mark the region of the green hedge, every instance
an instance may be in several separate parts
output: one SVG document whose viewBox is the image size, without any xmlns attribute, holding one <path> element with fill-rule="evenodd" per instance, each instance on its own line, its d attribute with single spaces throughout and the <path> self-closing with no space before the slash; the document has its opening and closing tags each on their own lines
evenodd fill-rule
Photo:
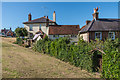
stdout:
<svg viewBox="0 0 120 80">
<path fill-rule="evenodd" d="M 119 62 L 120 57 L 120 53 L 118 52 L 118 48 L 120 44 L 119 45 L 119 40 L 111 41 L 112 40 L 107 40 L 104 42 L 98 40 L 96 41 L 92 41 L 89 43 L 86 42 L 81 39 L 78 41 L 78 45 L 73 44 L 75 43 L 70 43 L 70 40 L 66 38 L 61 38 L 54 40 L 49 40 L 47 36 L 45 39 L 37 41 L 38 42 L 34 45 L 33 49 L 39 52 L 45 53 L 55 57 L 63 61 L 68 62 L 71 64 L 81 68 L 82 69 L 86 70 L 90 72 L 95 72 L 100 70 L 96 67 L 98 63 L 96 57 L 97 54 L 102 54 L 98 51 L 97 51 L 93 53 L 89 52 L 90 51 L 97 47 L 98 48 L 104 51 L 107 54 L 103 54 L 103 59 L 102 63 L 103 61 L 102 67 L 103 71 L 102 73 L 102 77 L 107 78 L 118 78 L 118 75 L 120 71 L 120 60 Z M 93 57 L 94 55 L 94 59 Z"/>
<path fill-rule="evenodd" d="M 102 67 L 103 69 L 102 76 L 106 78 L 120 78 L 119 75 L 120 77 L 120 54 L 119 50 L 120 42 L 117 38 L 115 41 L 108 40 L 104 42 L 106 43 L 104 43 L 105 49 L 104 50 L 106 54 L 103 55 L 103 60 Z"/>
<path fill-rule="evenodd" d="M 20 37 L 16 38 L 16 44 L 21 44 L 19 45 L 23 44 L 24 44 L 24 43 L 22 39 L 23 38 L 18 38 Z"/>
<path fill-rule="evenodd" d="M 91 72 L 93 71 L 92 58 L 91 59 L 92 53 L 91 55 L 89 54 L 88 53 L 89 50 L 86 42 L 84 42 L 80 41 L 79 44 L 80 45 L 76 45 L 73 43 L 71 44 L 69 39 L 67 38 L 59 38 L 61 39 L 57 39 L 52 41 L 53 40 L 47 40 L 49 39 L 45 40 L 45 39 L 37 41 L 37 42 L 34 46 L 33 48 L 34 50 L 39 52 L 48 54 L 52 56 L 54 56 L 59 59 L 66 62 L 70 62 L 69 63 L 78 67 L 81 67 L 81 69 L 85 69 Z"/>
</svg>

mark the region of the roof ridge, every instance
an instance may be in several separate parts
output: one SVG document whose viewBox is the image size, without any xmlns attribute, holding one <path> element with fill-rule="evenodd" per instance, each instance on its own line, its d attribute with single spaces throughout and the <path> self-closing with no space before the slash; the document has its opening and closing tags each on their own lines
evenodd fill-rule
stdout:
<svg viewBox="0 0 120 80">
<path fill-rule="evenodd" d="M 80 26 L 78 25 L 56 25 L 59 26 Z M 55 25 L 49 25 L 52 26 L 57 26 Z"/>
<path fill-rule="evenodd" d="M 94 18 L 91 22 L 91 24 L 87 31 L 89 31 L 90 30 L 92 26 L 95 21 L 95 20 Z"/>
</svg>

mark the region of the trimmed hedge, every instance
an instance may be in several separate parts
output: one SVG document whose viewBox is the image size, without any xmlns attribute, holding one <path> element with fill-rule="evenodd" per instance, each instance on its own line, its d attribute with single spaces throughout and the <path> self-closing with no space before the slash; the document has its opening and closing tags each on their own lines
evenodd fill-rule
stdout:
<svg viewBox="0 0 120 80">
<path fill-rule="evenodd" d="M 53 41 L 48 39 L 48 37 L 45 38 L 45 39 L 37 41 L 37 42 L 34 46 L 33 48 L 34 50 L 39 52 L 48 54 L 57 58 L 63 61 L 68 62 L 71 64 L 81 68 L 82 69 L 86 70 L 90 72 L 95 72 L 100 70 L 95 66 L 98 66 L 97 56 L 95 55 L 100 54 L 102 54 L 98 51 L 94 52 L 95 53 L 91 53 L 88 51 L 95 49 L 93 48 L 98 48 L 104 51 L 107 54 L 103 54 L 102 65 L 102 69 L 103 69 L 102 73 L 102 77 L 107 78 L 118 78 L 118 76 L 120 72 L 120 52 L 118 52 L 118 48 L 120 44 L 119 42 L 120 41 L 116 39 L 115 41 L 107 40 L 104 42 L 98 40 L 97 39 L 95 43 L 95 41 L 90 41 L 92 42 L 88 43 L 81 39 L 78 41 L 78 45 L 73 44 L 75 43 L 70 43 L 70 40 L 67 38 L 61 38 L 54 40 Z"/>
<path fill-rule="evenodd" d="M 108 40 L 104 42 L 106 43 L 104 43 L 105 49 L 104 50 L 106 54 L 103 55 L 103 59 L 102 68 L 103 68 L 102 77 L 109 78 L 119 78 L 120 80 L 120 51 L 119 53 L 120 46 L 120 42 L 117 38 L 115 41 Z"/>
</svg>

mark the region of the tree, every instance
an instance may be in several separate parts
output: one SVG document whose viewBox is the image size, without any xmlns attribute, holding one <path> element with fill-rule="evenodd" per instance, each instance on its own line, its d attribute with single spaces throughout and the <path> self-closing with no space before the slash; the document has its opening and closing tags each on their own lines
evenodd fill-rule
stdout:
<svg viewBox="0 0 120 80">
<path fill-rule="evenodd" d="M 24 28 L 19 28 L 19 27 L 15 29 L 16 36 L 20 37 L 21 35 L 23 37 L 28 35 L 28 31 Z"/>
</svg>

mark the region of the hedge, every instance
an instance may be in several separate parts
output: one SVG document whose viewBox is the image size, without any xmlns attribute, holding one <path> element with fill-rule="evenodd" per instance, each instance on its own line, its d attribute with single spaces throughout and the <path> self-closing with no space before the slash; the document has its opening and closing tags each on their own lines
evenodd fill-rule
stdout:
<svg viewBox="0 0 120 80">
<path fill-rule="evenodd" d="M 97 54 L 102 54 L 98 51 L 94 52 L 93 54 L 88 51 L 95 49 L 93 48 L 98 48 L 103 50 L 106 54 L 103 54 L 102 65 L 102 69 L 103 69 L 102 73 L 102 77 L 107 78 L 118 78 L 118 76 L 120 72 L 120 52 L 118 52 L 119 40 L 111 41 L 112 40 L 107 40 L 104 42 L 98 40 L 94 41 L 92 41 L 89 43 L 86 42 L 81 39 L 78 41 L 78 45 L 73 44 L 75 43 L 70 43 L 70 40 L 67 38 L 61 38 L 54 40 L 49 40 L 47 36 L 45 39 L 37 41 L 33 48 L 34 50 L 42 53 L 49 54 L 51 56 L 53 56 L 63 61 L 68 62 L 71 64 L 77 66 L 75 67 L 80 67 L 82 69 L 86 70 L 90 72 L 95 72 L 100 70 L 96 67 L 98 63 L 96 57 Z M 94 55 L 94 59 L 93 57 Z"/>
</svg>

